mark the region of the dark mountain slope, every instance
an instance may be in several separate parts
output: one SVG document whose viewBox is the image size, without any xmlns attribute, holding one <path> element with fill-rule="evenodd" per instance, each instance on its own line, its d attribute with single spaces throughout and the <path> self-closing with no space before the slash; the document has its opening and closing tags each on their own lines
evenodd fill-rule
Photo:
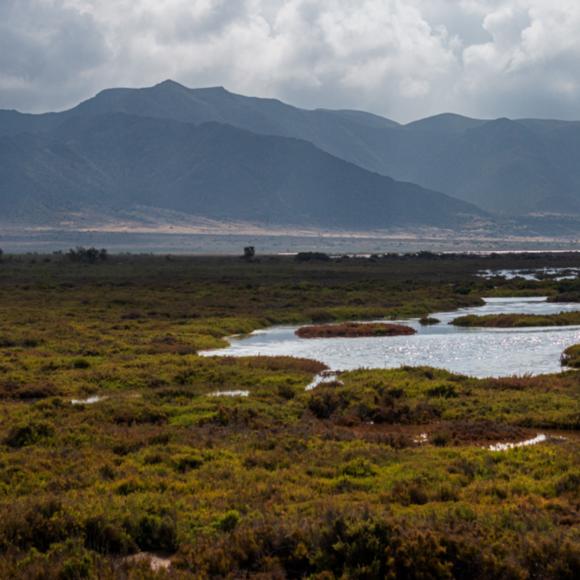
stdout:
<svg viewBox="0 0 580 580">
<path fill-rule="evenodd" d="M 83 211 L 103 198 L 111 187 L 110 179 L 105 175 L 88 160 L 61 142 L 42 135 L 24 134 L 13 137 L 0 137 L 0 216 L 20 221 L 37 222 L 51 221 L 56 212 L 74 212 Z"/>
<path fill-rule="evenodd" d="M 54 207 L 71 207 L 79 197 L 105 209 L 147 206 L 175 210 L 195 215 L 227 220 L 246 220 L 264 223 L 365 229 L 408 225 L 459 226 L 482 214 L 477 208 L 444 195 L 369 172 L 319 150 L 311 144 L 301 140 L 259 135 L 214 122 L 198 126 L 167 120 L 115 114 L 73 117 L 51 135 L 61 145 L 52 147 L 50 188 L 44 189 L 41 183 L 46 171 L 45 160 L 38 152 L 41 147 L 31 148 L 31 156 L 23 161 L 33 187 L 25 189 L 43 200 L 62 192 L 58 201 L 51 197 Z M 0 156 L 3 189 L 16 190 L 25 187 L 18 179 L 19 172 L 10 173 Z M 54 180 L 54 175 L 62 176 L 62 184 Z M 90 180 L 84 185 L 84 175 L 90 175 Z M 24 150 L 18 154 L 24 159 Z M 73 172 L 76 163 L 79 171 Z"/>
<path fill-rule="evenodd" d="M 64 118 L 58 113 L 50 113 L 38 115 L 21 113 L 13 110 L 0 110 L 0 137 L 7 136 L 14 136 L 23 133 L 45 133 L 54 129 L 63 122 Z"/>
</svg>

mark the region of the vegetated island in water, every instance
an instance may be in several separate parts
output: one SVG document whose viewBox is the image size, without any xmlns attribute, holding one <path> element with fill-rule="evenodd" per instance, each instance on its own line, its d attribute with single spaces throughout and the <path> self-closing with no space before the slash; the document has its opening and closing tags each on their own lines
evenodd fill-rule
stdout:
<svg viewBox="0 0 580 580">
<path fill-rule="evenodd" d="M 536 327 L 548 327 L 571 326 L 580 325 L 580 311 L 578 312 L 566 312 L 549 315 L 509 314 L 485 315 L 469 315 L 456 318 L 452 321 L 453 326 L 468 327 L 507 328 Z"/>
<path fill-rule="evenodd" d="M 569 347 L 566 349 L 562 355 L 561 360 L 563 365 L 571 368 L 580 369 L 580 344 Z"/>
<path fill-rule="evenodd" d="M 419 323 L 423 326 L 430 326 L 440 324 L 440 320 L 436 318 L 428 316 L 423 316 L 425 317 L 420 318 Z"/>
<path fill-rule="evenodd" d="M 295 334 L 301 338 L 311 339 L 318 338 L 336 338 L 341 337 L 345 338 L 368 337 L 397 336 L 412 335 L 417 332 L 412 328 L 404 325 L 387 323 L 360 323 L 349 322 L 340 324 L 332 324 L 314 325 L 302 327 L 296 330 Z"/>
<path fill-rule="evenodd" d="M 580 291 L 565 291 L 553 296 L 548 298 L 548 302 L 555 303 L 568 303 L 572 302 L 575 303 L 580 302 Z"/>
</svg>

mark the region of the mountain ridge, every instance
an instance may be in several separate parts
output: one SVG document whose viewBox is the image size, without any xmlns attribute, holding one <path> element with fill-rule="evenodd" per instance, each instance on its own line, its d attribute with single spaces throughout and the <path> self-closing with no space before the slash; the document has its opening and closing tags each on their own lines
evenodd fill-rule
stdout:
<svg viewBox="0 0 580 580">
<path fill-rule="evenodd" d="M 24 181 L 15 179 L 14 169 L 19 167 L 17 158 L 7 160 L 0 154 L 0 183 L 15 183 L 15 189 L 20 189 L 20 204 L 30 205 L 38 185 L 44 182 L 44 192 L 37 202 L 44 208 L 47 200 L 60 211 L 63 207 L 78 212 L 82 207 L 129 208 L 136 205 L 162 208 L 215 219 L 236 219 L 270 224 L 346 228 L 385 228 L 399 225 L 448 227 L 461 226 L 475 219 L 485 219 L 485 213 L 471 205 L 409 183 L 402 183 L 359 167 L 320 150 L 310 142 L 298 139 L 258 134 L 217 122 L 194 124 L 122 113 L 71 117 L 49 135 L 23 135 L 0 138 L 0 152 L 8 140 L 23 142 L 20 151 L 29 150 L 28 170 L 17 174 L 35 177 Z"/>
<path fill-rule="evenodd" d="M 580 122 L 543 119 L 476 119 L 452 113 L 444 113 L 402 125 L 384 117 L 356 110 L 300 109 L 276 99 L 239 96 L 220 86 L 192 89 L 169 79 L 151 87 L 106 89 L 67 111 L 34 115 L 12 111 L 0 111 L 0 137 L 25 133 L 54 134 L 62 124 L 73 118 L 122 113 L 148 118 L 164 119 L 197 125 L 209 122 L 218 122 L 265 136 L 302 139 L 331 155 L 369 171 L 403 182 L 409 182 L 431 191 L 440 191 L 499 215 L 522 217 L 528 214 L 547 213 L 553 215 L 580 212 L 580 165 L 577 161 L 580 150 Z"/>
</svg>

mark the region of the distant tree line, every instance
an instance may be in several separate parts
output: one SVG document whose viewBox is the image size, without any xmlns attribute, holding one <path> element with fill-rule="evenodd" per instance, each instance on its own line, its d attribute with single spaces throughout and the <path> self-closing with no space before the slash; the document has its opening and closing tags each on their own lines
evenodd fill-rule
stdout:
<svg viewBox="0 0 580 580">
<path fill-rule="evenodd" d="M 81 247 L 77 247 L 68 251 L 67 256 L 72 262 L 93 263 L 102 262 L 108 259 L 108 253 L 106 249 L 98 249 L 94 247 L 87 248 Z"/>
</svg>

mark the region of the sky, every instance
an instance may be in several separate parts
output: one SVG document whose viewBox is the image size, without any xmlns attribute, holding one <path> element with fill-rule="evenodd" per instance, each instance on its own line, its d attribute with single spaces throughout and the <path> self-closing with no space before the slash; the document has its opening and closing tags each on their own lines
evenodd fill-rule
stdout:
<svg viewBox="0 0 580 580">
<path fill-rule="evenodd" d="M 528 117 L 580 119 L 580 0 L 0 0 L 0 108 L 37 112 L 66 109 L 106 88 L 150 86 L 169 78 L 191 87 L 220 86 L 241 94 L 278 98 L 296 106 L 363 109 L 404 122 L 443 112 L 454 112 L 476 117 Z"/>
</svg>

